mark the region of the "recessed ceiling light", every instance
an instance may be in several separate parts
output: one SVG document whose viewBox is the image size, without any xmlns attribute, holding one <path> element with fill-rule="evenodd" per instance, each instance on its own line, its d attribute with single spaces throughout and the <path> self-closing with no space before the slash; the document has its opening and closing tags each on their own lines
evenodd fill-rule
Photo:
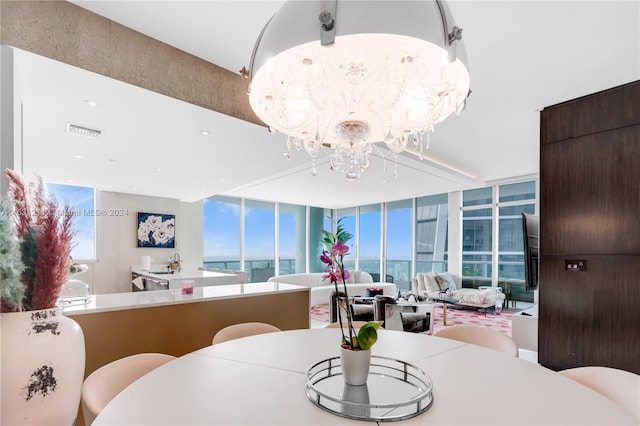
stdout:
<svg viewBox="0 0 640 426">
<path fill-rule="evenodd" d="M 76 154 L 71 156 L 73 157 L 71 158 L 80 159 L 86 158 L 82 155 Z"/>
<path fill-rule="evenodd" d="M 92 100 L 87 100 L 83 101 L 89 106 L 92 107 L 96 107 L 98 106 L 97 102 L 96 102 Z"/>
<path fill-rule="evenodd" d="M 201 133 L 204 136 L 206 136 L 210 134 L 210 132 L 206 130 L 202 130 Z"/>
<path fill-rule="evenodd" d="M 159 172 L 163 169 L 159 168 L 156 168 L 155 171 L 157 172 Z"/>
<path fill-rule="evenodd" d="M 224 182 L 225 180 L 225 178 L 220 178 L 220 182 Z"/>
</svg>

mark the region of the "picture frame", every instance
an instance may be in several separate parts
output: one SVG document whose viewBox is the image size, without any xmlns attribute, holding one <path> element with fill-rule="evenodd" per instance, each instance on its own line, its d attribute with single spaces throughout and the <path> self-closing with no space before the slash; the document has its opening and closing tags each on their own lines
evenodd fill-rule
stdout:
<svg viewBox="0 0 640 426">
<path fill-rule="evenodd" d="M 171 214 L 165 214 L 142 212 L 138 212 L 137 217 L 137 247 L 168 248 L 175 248 L 175 215 Z"/>
</svg>

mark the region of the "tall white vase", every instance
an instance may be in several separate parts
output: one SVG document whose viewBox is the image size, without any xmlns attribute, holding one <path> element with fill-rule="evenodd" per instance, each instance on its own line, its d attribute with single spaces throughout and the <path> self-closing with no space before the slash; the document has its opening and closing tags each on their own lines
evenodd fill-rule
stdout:
<svg viewBox="0 0 640 426">
<path fill-rule="evenodd" d="M 85 366 L 85 346 L 83 333 L 79 325 L 73 320 L 62 315 L 62 309 L 52 309 L 1 314 L 0 321 L 1 356 L 0 360 L 1 390 L 0 423 L 4 425 L 73 425 L 78 411 Z"/>
</svg>

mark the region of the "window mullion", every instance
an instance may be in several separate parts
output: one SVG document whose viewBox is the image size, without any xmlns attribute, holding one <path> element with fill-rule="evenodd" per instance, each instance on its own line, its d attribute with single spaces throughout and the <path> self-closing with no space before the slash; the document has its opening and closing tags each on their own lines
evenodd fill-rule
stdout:
<svg viewBox="0 0 640 426">
<path fill-rule="evenodd" d="M 492 196 L 493 200 L 492 207 L 492 263 L 491 261 L 492 269 L 491 278 L 492 286 L 497 286 L 498 282 L 498 259 L 499 237 L 499 217 L 498 219 L 499 211 L 498 204 L 499 196 L 498 185 L 494 185 L 492 188 Z"/>
</svg>

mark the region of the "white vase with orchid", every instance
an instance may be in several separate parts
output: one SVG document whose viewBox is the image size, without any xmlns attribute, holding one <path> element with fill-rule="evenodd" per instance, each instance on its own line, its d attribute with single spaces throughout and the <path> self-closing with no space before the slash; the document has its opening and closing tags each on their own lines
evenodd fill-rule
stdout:
<svg viewBox="0 0 640 426">
<path fill-rule="evenodd" d="M 345 244 L 353 236 L 344 230 L 339 219 L 336 234 L 323 230 L 326 249 L 322 251 L 320 258 L 321 262 L 327 265 L 327 274 L 322 278 L 329 279 L 334 286 L 337 300 L 337 315 L 342 335 L 340 351 L 344 382 L 350 385 L 365 385 L 368 375 L 371 353 L 371 347 L 377 342 L 377 331 L 381 324 L 375 321 L 367 322 L 356 331 L 353 322 L 353 314 L 347 288 L 347 281 L 350 277 L 350 273 L 344 266 L 344 256 L 349 253 L 349 247 Z M 346 332 L 343 318 L 343 314 L 346 318 Z"/>
</svg>

